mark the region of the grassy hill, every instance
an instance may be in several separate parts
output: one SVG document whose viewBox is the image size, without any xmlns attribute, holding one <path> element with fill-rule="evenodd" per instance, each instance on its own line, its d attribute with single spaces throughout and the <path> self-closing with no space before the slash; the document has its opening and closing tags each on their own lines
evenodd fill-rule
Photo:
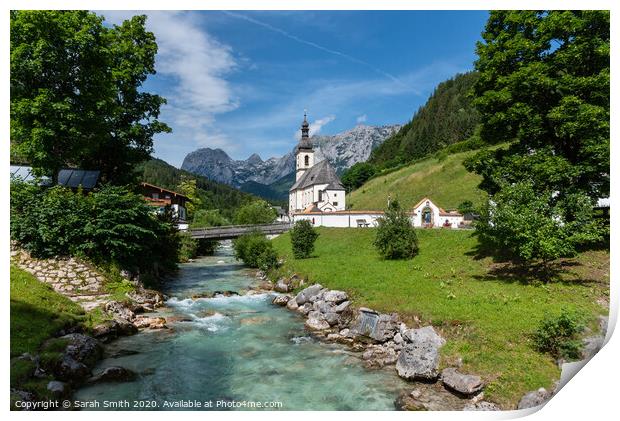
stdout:
<svg viewBox="0 0 620 421">
<path fill-rule="evenodd" d="M 468 200 L 476 204 L 482 203 L 485 193 L 476 187 L 481 182 L 481 177 L 467 171 L 463 165 L 464 160 L 478 151 L 468 151 L 449 155 L 440 153 L 405 167 L 374 178 L 370 180 L 347 196 L 347 205 L 354 209 L 362 209 L 379 210 L 385 208 L 388 195 L 399 200 L 406 208 L 410 208 L 426 196 L 445 209 L 454 209 L 462 202 Z"/>
<path fill-rule="evenodd" d="M 461 358 L 463 371 L 480 374 L 486 383 L 485 398 L 513 410 L 519 398 L 526 392 L 543 387 L 549 388 L 561 373 L 553 358 L 534 349 L 531 336 L 544 316 L 548 314 L 556 315 L 564 308 L 579 312 L 593 330 L 597 330 L 595 320 L 597 315 L 608 312 L 601 304 L 609 301 L 609 251 L 601 250 L 584 252 L 576 258 L 562 261 L 563 271 L 558 279 L 534 279 L 507 263 L 497 262 L 479 253 L 477 239 L 471 231 L 457 230 L 417 230 L 420 247 L 419 255 L 411 260 L 390 261 L 381 259 L 372 245 L 376 229 L 320 228 L 313 258 L 296 260 L 292 257 L 289 232 L 272 241 L 279 254 L 285 258 L 282 275 L 296 273 L 328 288 L 348 291 L 356 307 L 365 306 L 384 312 L 398 312 L 410 326 L 432 324 L 449 340 L 442 350 L 441 367 L 454 365 Z"/>
</svg>

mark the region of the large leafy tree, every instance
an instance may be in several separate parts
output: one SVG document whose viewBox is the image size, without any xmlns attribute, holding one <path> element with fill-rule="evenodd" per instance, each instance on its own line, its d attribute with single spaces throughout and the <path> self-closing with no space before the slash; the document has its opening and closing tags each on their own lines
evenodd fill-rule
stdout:
<svg viewBox="0 0 620 421">
<path fill-rule="evenodd" d="M 170 131 L 169 127 L 158 120 L 161 105 L 166 102 L 162 97 L 143 91 L 141 87 L 148 75 L 155 73 L 154 63 L 157 46 L 154 35 L 145 29 L 145 16 L 135 16 L 117 26 L 108 27 L 103 24 L 103 18 L 87 11 L 12 11 L 10 35 L 11 49 L 11 107 L 11 150 L 13 158 L 29 162 L 39 174 L 55 175 L 60 168 L 67 166 L 101 170 L 102 180 L 117 183 L 130 181 L 133 165 L 150 157 L 154 134 Z"/>
<path fill-rule="evenodd" d="M 586 209 L 583 205 L 585 199 L 592 206 L 598 198 L 609 195 L 609 149 L 610 145 L 609 120 L 610 89 L 609 56 L 610 38 L 609 11 L 495 11 L 490 14 L 481 42 L 477 46 L 478 61 L 474 64 L 480 76 L 474 87 L 476 98 L 474 102 L 481 115 L 480 138 L 489 143 L 510 142 L 509 147 L 481 152 L 466 163 L 467 168 L 483 176 L 481 187 L 489 193 L 494 204 L 488 209 L 486 225 L 480 224 L 479 228 L 487 231 L 497 244 L 509 245 L 499 237 L 506 234 L 506 230 L 490 229 L 502 223 L 496 218 L 499 213 L 515 212 L 528 206 L 522 202 L 528 198 L 548 222 L 536 221 L 546 227 L 570 226 L 576 235 L 571 235 L 569 247 L 557 247 L 561 254 L 569 254 L 578 243 L 595 237 Z M 559 254 L 554 252 L 519 253 L 524 248 L 515 246 L 511 249 L 524 258 L 532 259 Z M 514 218 L 514 232 L 520 231 L 520 218 Z M 560 235 L 565 230 L 548 229 L 548 235 Z M 520 183 L 527 186 L 528 195 L 515 186 Z M 550 243 L 537 245 L 533 250 L 544 250 Z M 516 201 L 515 193 L 522 194 Z"/>
</svg>

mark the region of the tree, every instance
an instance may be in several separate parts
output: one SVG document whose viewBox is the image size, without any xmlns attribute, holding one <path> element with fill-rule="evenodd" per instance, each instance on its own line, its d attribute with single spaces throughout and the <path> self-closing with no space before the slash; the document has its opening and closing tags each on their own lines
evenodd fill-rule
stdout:
<svg viewBox="0 0 620 421">
<path fill-rule="evenodd" d="M 310 257 L 314 250 L 314 244 L 319 235 L 308 220 L 298 220 L 294 225 L 290 232 L 293 256 L 297 259 L 302 259 Z"/>
<path fill-rule="evenodd" d="M 142 86 L 148 75 L 155 73 L 154 63 L 157 46 L 154 35 L 145 29 L 146 16 L 136 16 L 110 28 L 103 25 L 103 18 L 87 11 L 20 11 L 11 11 L 10 43 L 11 47 L 11 103 L 10 107 L 12 156 L 28 161 L 39 175 L 56 175 L 61 167 L 76 167 L 101 170 L 101 180 L 121 184 L 132 180 L 134 165 L 148 158 L 151 153 L 155 134 L 170 131 L 169 127 L 158 120 L 161 105 L 165 103 L 165 98 L 143 91 Z"/>
<path fill-rule="evenodd" d="M 257 200 L 242 207 L 237 211 L 234 218 L 234 223 L 244 225 L 261 224 L 266 224 L 274 222 L 277 216 L 276 211 L 265 201 L 261 200 Z"/>
<path fill-rule="evenodd" d="M 409 217 L 406 212 L 402 209 L 398 200 L 391 200 L 385 212 L 384 216 L 378 219 L 378 226 L 374 243 L 380 255 L 386 259 L 405 259 L 414 257 L 418 252 L 418 242 L 415 230 Z"/>
<path fill-rule="evenodd" d="M 261 232 L 254 232 L 240 236 L 234 240 L 233 243 L 236 258 L 241 260 L 248 266 L 254 268 L 259 268 L 262 270 L 269 270 L 277 266 L 277 255 L 271 242 Z"/>
<path fill-rule="evenodd" d="M 492 245 L 498 250 L 512 254 L 515 258 L 524 263 L 541 258 L 544 268 L 548 269 L 549 262 L 560 257 L 575 255 L 578 245 L 599 240 L 599 228 L 597 223 L 592 217 L 593 210 L 589 198 L 581 193 L 563 197 L 559 202 L 553 199 L 554 193 L 539 194 L 529 182 L 521 182 L 510 186 L 504 186 L 483 209 L 480 220 L 476 222 L 477 233 L 484 242 Z"/>
<path fill-rule="evenodd" d="M 457 208 L 459 212 L 463 215 L 468 214 L 472 214 L 476 212 L 475 206 L 474 206 L 473 202 L 469 200 L 465 200 L 459 204 Z"/>
<path fill-rule="evenodd" d="M 365 162 L 360 162 L 355 164 L 350 168 L 344 172 L 341 179 L 344 186 L 347 192 L 349 192 L 361 186 L 368 180 L 376 174 L 376 168 L 372 164 Z"/>
<path fill-rule="evenodd" d="M 179 191 L 190 199 L 186 204 L 187 211 L 189 215 L 189 218 L 194 217 L 196 209 L 200 208 L 202 202 L 198 194 L 197 190 L 196 179 L 182 176 L 181 181 L 177 188 Z"/>
<path fill-rule="evenodd" d="M 497 11 L 492 12 L 483 34 L 484 42 L 478 42 L 476 68 L 481 75 L 474 87 L 476 98 L 474 102 L 482 117 L 480 136 L 485 142 L 512 141 L 510 148 L 484 153 L 470 162 L 469 168 L 484 177 L 482 188 L 492 194 L 498 191 L 503 182 L 510 184 L 529 179 L 538 191 L 558 191 L 558 198 L 579 190 L 593 199 L 609 195 L 609 107 L 610 101 L 609 68 L 609 11 Z"/>
<path fill-rule="evenodd" d="M 481 188 L 488 192 L 497 209 L 492 209 L 495 215 L 509 207 L 527 210 L 526 198 L 519 199 L 514 193 L 526 190 L 531 205 L 541 209 L 541 213 L 531 215 L 538 224 L 547 228 L 555 243 L 560 243 L 562 230 L 550 229 L 561 225 L 582 231 L 572 233 L 571 247 L 560 247 L 569 253 L 582 238 L 585 242 L 592 239 L 592 224 L 582 220 L 586 215 L 585 206 L 592 207 L 597 199 L 609 195 L 610 156 L 609 111 L 610 98 L 609 71 L 609 11 L 496 11 L 491 13 L 481 42 L 477 46 L 478 61 L 474 64 L 480 76 L 474 87 L 476 98 L 474 102 L 481 115 L 480 137 L 485 143 L 511 142 L 507 148 L 482 151 L 466 162 L 467 169 L 482 176 Z M 506 230 L 488 228 L 485 233 L 486 237 L 513 232 L 528 231 L 529 219 L 514 216 L 512 222 L 518 225 Z M 525 245 L 514 244 L 513 251 L 522 257 L 546 259 L 555 254 L 537 247 L 540 252 L 523 252 Z M 492 243 L 499 244 L 509 239 L 495 237 Z M 571 209 L 570 202 L 578 205 Z M 512 198 L 519 201 L 511 203 Z"/>
</svg>

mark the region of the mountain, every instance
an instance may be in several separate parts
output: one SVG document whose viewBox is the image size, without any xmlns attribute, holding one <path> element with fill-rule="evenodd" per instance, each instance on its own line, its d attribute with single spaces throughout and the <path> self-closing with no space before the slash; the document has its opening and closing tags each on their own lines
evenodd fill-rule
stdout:
<svg viewBox="0 0 620 421">
<path fill-rule="evenodd" d="M 158 159 L 152 159 L 139 164 L 136 168 L 139 180 L 145 182 L 163 187 L 172 190 L 176 190 L 183 177 L 188 177 L 196 179 L 196 183 L 198 194 L 202 201 L 201 208 L 208 209 L 219 209 L 221 215 L 231 220 L 237 208 L 252 201 L 257 199 L 255 196 L 238 190 L 228 185 L 210 180 L 204 177 L 176 168 L 162 160 Z"/>
<path fill-rule="evenodd" d="M 422 158 L 449 145 L 466 140 L 472 136 L 479 121 L 479 115 L 472 103 L 471 90 L 478 77 L 476 72 L 458 74 L 454 77 L 439 84 L 424 106 L 420 107 L 410 122 L 403 126 L 399 131 L 384 142 L 373 151 L 368 162 L 380 169 L 393 167 L 417 159 Z"/>
<path fill-rule="evenodd" d="M 233 160 L 221 149 L 202 148 L 188 154 L 183 161 L 182 169 L 208 178 L 213 180 L 231 185 L 267 198 L 277 198 L 272 194 L 277 194 L 279 199 L 286 198 L 288 189 L 282 189 L 282 179 L 287 180 L 294 171 L 295 167 L 294 148 L 288 153 L 282 157 L 278 158 L 273 157 L 263 161 L 259 155 L 253 153 L 247 160 Z M 359 125 L 352 129 L 336 135 L 328 136 L 317 135 L 310 138 L 315 148 L 315 163 L 327 158 L 339 173 L 356 163 L 367 160 L 372 150 L 400 129 L 401 125 L 392 125 L 376 127 L 372 126 Z M 278 187 L 270 189 L 266 187 L 275 183 Z"/>
</svg>

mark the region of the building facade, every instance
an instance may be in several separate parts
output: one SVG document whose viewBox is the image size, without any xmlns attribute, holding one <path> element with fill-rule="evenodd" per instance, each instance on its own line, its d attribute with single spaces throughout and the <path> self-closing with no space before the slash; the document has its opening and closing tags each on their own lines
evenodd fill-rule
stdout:
<svg viewBox="0 0 620 421">
<path fill-rule="evenodd" d="M 289 192 L 289 215 L 305 211 L 333 212 L 345 210 L 345 190 L 335 171 L 328 161 L 324 160 L 315 164 L 315 156 L 309 136 L 309 125 L 305 114 L 301 129 L 301 139 L 296 148 L 296 180 Z"/>
<path fill-rule="evenodd" d="M 168 206 L 171 211 L 173 218 L 175 218 L 178 230 L 188 230 L 186 203 L 191 200 L 186 196 L 180 193 L 157 186 L 144 182 L 140 183 L 140 188 L 143 195 L 148 204 L 157 210 L 157 212 L 164 212 Z"/>
</svg>

